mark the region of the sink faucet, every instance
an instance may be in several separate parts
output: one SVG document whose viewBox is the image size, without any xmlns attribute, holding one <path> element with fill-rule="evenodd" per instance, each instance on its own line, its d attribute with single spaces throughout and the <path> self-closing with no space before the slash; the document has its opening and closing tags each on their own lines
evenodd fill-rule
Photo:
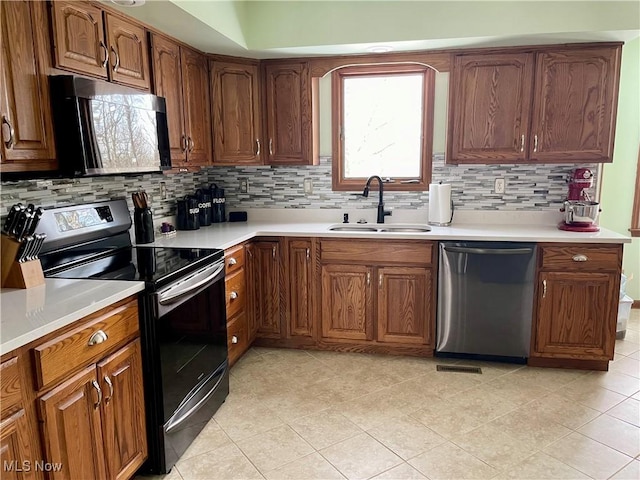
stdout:
<svg viewBox="0 0 640 480">
<path fill-rule="evenodd" d="M 375 175 L 368 178 L 364 190 L 362 194 L 363 197 L 368 197 L 371 182 L 374 178 L 378 181 L 379 185 L 379 201 L 377 207 L 377 223 L 384 223 L 384 217 L 393 215 L 391 211 L 384 211 L 383 194 L 383 181 L 379 176 Z"/>
</svg>

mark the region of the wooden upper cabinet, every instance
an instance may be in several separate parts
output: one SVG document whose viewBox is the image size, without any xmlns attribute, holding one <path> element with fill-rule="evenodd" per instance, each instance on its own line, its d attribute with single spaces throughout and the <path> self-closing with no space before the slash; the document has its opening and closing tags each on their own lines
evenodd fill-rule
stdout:
<svg viewBox="0 0 640 480">
<path fill-rule="evenodd" d="M 430 304 L 432 287 L 431 269 L 419 267 L 379 267 L 378 272 L 378 330 L 377 339 L 382 342 L 427 344 L 431 343 L 431 332 L 429 327 L 433 324 L 429 318 L 432 311 Z"/>
<path fill-rule="evenodd" d="M 187 48 L 181 48 L 181 70 L 186 138 L 187 162 L 191 165 L 208 165 L 211 161 L 211 130 L 210 101 L 208 71 L 208 62 L 205 56 Z"/>
<path fill-rule="evenodd" d="M 47 37 L 46 5 L 40 2 L 14 1 L 4 2 L 0 3 L 1 26 L 0 30 L 2 43 L 0 62 L 0 112 L 1 120 L 0 171 L 5 172 L 52 170 L 57 168 L 50 103 L 49 87 L 46 74 L 49 66 L 49 41 Z"/>
<path fill-rule="evenodd" d="M 172 165 L 182 165 L 186 163 L 186 148 L 185 143 L 186 139 L 184 117 L 180 55 L 180 47 L 175 43 L 162 36 L 153 34 L 151 38 L 152 52 L 154 87 L 154 94 L 165 98 L 166 102 L 167 117 L 170 151 Z"/>
<path fill-rule="evenodd" d="M 105 12 L 105 21 L 108 47 L 110 56 L 109 69 L 111 81 L 148 90 L 150 86 L 150 79 L 147 38 L 143 27 Z"/>
<path fill-rule="evenodd" d="M 447 163 L 550 163 L 611 162 L 612 158 L 617 104 L 621 48 L 618 43 L 599 46 L 578 46 L 562 49 L 547 47 L 522 53 L 510 52 L 460 55 L 454 56 L 451 76 L 449 104 L 449 131 L 447 141 Z"/>
<path fill-rule="evenodd" d="M 500 54 L 490 55 L 455 55 L 450 85 L 449 150 L 447 157 L 451 162 L 480 163 L 490 160 L 508 163 L 521 162 L 526 159 L 526 144 L 529 133 L 530 102 L 533 80 L 533 54 Z"/>
<path fill-rule="evenodd" d="M 314 132 L 318 122 L 313 118 L 317 115 L 316 100 L 313 89 L 317 87 L 317 82 L 312 81 L 308 62 L 278 63 L 267 63 L 265 67 L 265 86 L 267 138 L 265 138 L 269 164 L 317 164 L 318 158 L 317 136 Z"/>
<path fill-rule="evenodd" d="M 612 162 L 621 47 L 561 50 L 540 53 L 537 57 L 532 129 L 534 137 L 533 145 L 529 145 L 531 160 L 539 162 Z"/>
<path fill-rule="evenodd" d="M 99 404 L 98 386 L 95 365 L 90 365 L 40 398 L 38 402 L 44 443 L 47 461 L 62 464 L 62 469 L 51 476 L 54 480 L 61 479 L 91 478 L 95 479 L 106 478 L 105 453 L 102 447 L 102 433 Z"/>
<path fill-rule="evenodd" d="M 147 39 L 144 27 L 123 17 L 106 12 L 89 2 L 56 0 L 51 3 L 55 60 L 55 67 L 87 75 L 103 78 L 118 83 L 146 90 L 150 89 L 150 77 Z"/>
<path fill-rule="evenodd" d="M 107 463 L 108 477 L 112 479 L 130 479 L 146 458 L 147 453 L 144 400 L 142 386 L 142 371 L 140 347 L 140 340 L 137 339 L 98 364 L 98 379 L 103 392 L 103 405 L 101 409 L 102 427 L 104 443 L 104 452 Z"/>
<path fill-rule="evenodd" d="M 69 1 L 55 1 L 51 3 L 53 24 L 53 31 L 55 54 L 55 67 L 100 77 L 107 79 L 108 50 L 104 40 L 104 28 L 101 9 L 85 2 Z"/>
<path fill-rule="evenodd" d="M 213 165 L 261 164 L 264 149 L 260 126 L 259 69 L 257 64 L 246 64 L 211 61 L 211 91 L 214 145 L 213 158 Z"/>
</svg>

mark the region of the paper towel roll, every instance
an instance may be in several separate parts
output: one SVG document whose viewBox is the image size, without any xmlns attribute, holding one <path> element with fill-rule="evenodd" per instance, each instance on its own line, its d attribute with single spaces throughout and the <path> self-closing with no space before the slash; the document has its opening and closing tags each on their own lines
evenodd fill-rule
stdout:
<svg viewBox="0 0 640 480">
<path fill-rule="evenodd" d="M 439 184 L 430 184 L 429 189 L 429 224 L 442 226 L 446 225 L 450 225 L 452 219 L 451 184 Z"/>
</svg>

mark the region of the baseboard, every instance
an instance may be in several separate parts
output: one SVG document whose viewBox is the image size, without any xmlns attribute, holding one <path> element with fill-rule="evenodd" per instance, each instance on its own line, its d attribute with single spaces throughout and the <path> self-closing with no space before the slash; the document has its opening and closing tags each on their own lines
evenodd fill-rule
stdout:
<svg viewBox="0 0 640 480">
<path fill-rule="evenodd" d="M 634 300 L 632 306 L 632 308 L 639 309 L 640 307 L 640 300 Z"/>
</svg>

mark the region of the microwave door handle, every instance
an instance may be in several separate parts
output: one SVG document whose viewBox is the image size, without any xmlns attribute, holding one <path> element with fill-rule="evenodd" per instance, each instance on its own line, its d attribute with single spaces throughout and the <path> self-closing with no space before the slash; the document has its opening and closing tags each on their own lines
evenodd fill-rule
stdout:
<svg viewBox="0 0 640 480">
<path fill-rule="evenodd" d="M 162 305 L 167 305 L 180 298 L 198 289 L 215 278 L 217 276 L 224 270 L 224 263 L 220 264 L 217 263 L 212 266 L 207 267 L 194 274 L 177 285 L 172 286 L 162 291 L 158 292 L 158 302 Z M 213 269 L 215 269 L 211 274 L 200 280 L 197 279 Z M 190 283 L 195 280 L 195 283 Z"/>
</svg>

